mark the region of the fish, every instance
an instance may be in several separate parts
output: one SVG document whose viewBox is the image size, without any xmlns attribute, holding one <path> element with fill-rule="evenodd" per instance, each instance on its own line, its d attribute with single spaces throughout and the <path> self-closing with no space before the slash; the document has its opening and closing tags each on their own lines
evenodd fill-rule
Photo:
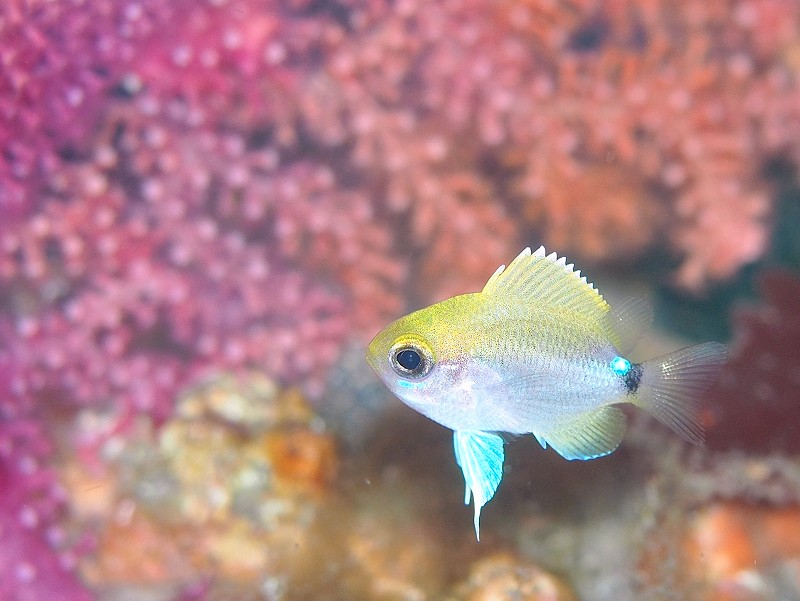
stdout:
<svg viewBox="0 0 800 601">
<path fill-rule="evenodd" d="M 517 436 L 532 434 L 544 449 L 550 448 L 568 460 L 589 460 L 610 454 L 621 444 L 626 428 L 626 416 L 619 406 L 628 404 L 647 411 L 692 444 L 703 444 L 704 432 L 698 414 L 701 395 L 709 387 L 726 359 L 726 345 L 716 342 L 706 342 L 638 363 L 629 354 L 652 321 L 652 311 L 645 299 L 629 298 L 612 308 L 595 287 L 572 264 L 541 247 L 534 252 L 526 247 L 509 265 L 497 268 L 481 291 L 455 296 L 399 318 L 375 335 L 366 352 L 366 361 L 391 392 L 413 409 L 453 431 L 454 454 L 465 481 L 464 504 L 474 503 L 474 532 L 479 542 L 481 509 L 493 498 L 502 478 L 506 442 Z"/>
</svg>

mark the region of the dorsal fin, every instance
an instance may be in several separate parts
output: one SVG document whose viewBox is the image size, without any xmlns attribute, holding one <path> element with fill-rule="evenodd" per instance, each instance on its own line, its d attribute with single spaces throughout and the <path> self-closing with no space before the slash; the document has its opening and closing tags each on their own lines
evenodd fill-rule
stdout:
<svg viewBox="0 0 800 601">
<path fill-rule="evenodd" d="M 639 297 L 629 297 L 615 306 L 608 316 L 609 326 L 614 335 L 613 341 L 618 351 L 625 355 L 633 349 L 650 326 L 653 319 L 652 308 L 647 300 Z"/>
<path fill-rule="evenodd" d="M 609 310 L 609 306 L 600 294 L 572 264 L 567 264 L 564 257 L 560 258 L 554 253 L 547 255 L 543 246 L 533 253 L 529 247 L 524 249 L 506 269 L 503 265 L 496 270 L 482 290 L 483 294 L 514 298 L 527 302 L 533 302 L 542 307 L 556 307 L 575 311 L 594 321 L 602 323 Z"/>
</svg>

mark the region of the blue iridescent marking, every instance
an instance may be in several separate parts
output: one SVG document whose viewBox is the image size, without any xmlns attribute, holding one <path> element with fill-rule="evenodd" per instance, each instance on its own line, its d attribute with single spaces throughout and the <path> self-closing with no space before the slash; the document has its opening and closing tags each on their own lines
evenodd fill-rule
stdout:
<svg viewBox="0 0 800 601">
<path fill-rule="evenodd" d="M 616 356 L 611 360 L 610 365 L 612 371 L 619 376 L 623 376 L 627 375 L 630 370 L 632 366 L 630 362 L 626 359 L 620 356 Z"/>
<path fill-rule="evenodd" d="M 400 387 L 408 389 L 415 389 L 420 388 L 421 384 L 420 382 L 412 382 L 404 380 L 398 380 L 397 383 Z"/>
<path fill-rule="evenodd" d="M 480 540 L 479 532 L 481 508 L 493 497 L 503 476 L 504 442 L 500 436 L 494 433 L 478 431 L 465 431 L 455 430 L 454 435 L 454 447 L 457 464 L 461 467 L 465 482 L 465 504 L 469 504 L 471 497 L 474 501 L 474 526 L 477 540 Z"/>
</svg>

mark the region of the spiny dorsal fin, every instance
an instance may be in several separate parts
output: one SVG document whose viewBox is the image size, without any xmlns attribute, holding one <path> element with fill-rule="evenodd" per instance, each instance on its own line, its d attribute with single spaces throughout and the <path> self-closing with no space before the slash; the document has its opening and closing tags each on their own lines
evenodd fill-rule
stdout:
<svg viewBox="0 0 800 601">
<path fill-rule="evenodd" d="M 600 294 L 572 264 L 567 264 L 564 257 L 558 258 L 555 252 L 547 255 L 543 246 L 533 253 L 529 247 L 524 249 L 507 268 L 502 266 L 496 270 L 482 290 L 484 294 L 515 298 L 527 302 L 533 302 L 542 307 L 556 307 L 575 311 L 593 320 L 601 322 L 609 311 L 609 306 Z"/>
</svg>

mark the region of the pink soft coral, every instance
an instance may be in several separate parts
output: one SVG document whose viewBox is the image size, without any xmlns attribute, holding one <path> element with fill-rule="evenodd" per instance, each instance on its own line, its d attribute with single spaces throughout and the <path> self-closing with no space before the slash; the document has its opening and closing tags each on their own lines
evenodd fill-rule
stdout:
<svg viewBox="0 0 800 601">
<path fill-rule="evenodd" d="M 51 598 L 57 593 L 64 601 L 84 601 L 92 598 L 73 574 L 75 559 L 65 535 L 58 523 L 64 511 L 64 493 L 59 485 L 54 470 L 47 465 L 48 456 L 52 449 L 48 434 L 40 420 L 41 409 L 19 399 L 27 398 L 24 381 L 14 374 L 20 373 L 9 350 L 0 340 L 0 598 L 12 601 L 34 601 Z"/>
<path fill-rule="evenodd" d="M 777 153 L 800 157 L 800 87 L 796 83 L 799 5 L 791 0 L 686 2 L 679 11 L 669 2 L 439 2 L 349 0 L 339 3 L 260 0 L 140 2 L 11 0 L 0 12 L 0 332 L 3 342 L 3 411 L 36 440 L 47 441 L 40 408 L 109 407 L 122 428 L 141 412 L 167 417 L 178 390 L 207 371 L 257 367 L 284 382 L 299 382 L 315 393 L 350 335 L 365 336 L 412 304 L 479 287 L 488 275 L 533 236 L 578 260 L 635 260 L 665 241 L 681 262 L 675 278 L 693 290 L 728 276 L 761 254 L 768 239 L 772 207 L 760 166 Z M 4 482 L 31 481 L 4 511 L 9 515 L 38 494 L 36 474 L 8 470 L 16 451 L 3 457 Z M 36 459 L 46 463 L 46 444 Z"/>
</svg>

